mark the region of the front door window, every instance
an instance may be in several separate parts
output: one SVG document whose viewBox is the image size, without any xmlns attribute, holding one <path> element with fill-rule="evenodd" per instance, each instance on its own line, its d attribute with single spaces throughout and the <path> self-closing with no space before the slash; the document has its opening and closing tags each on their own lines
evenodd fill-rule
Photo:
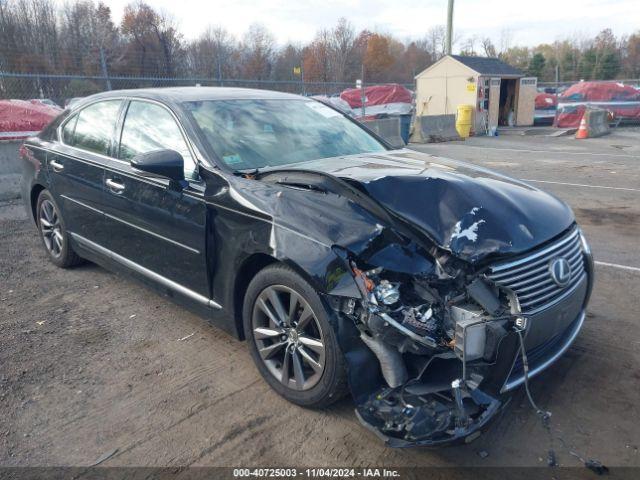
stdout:
<svg viewBox="0 0 640 480">
<path fill-rule="evenodd" d="M 128 160 L 139 154 L 161 149 L 171 149 L 180 153 L 184 160 L 185 178 L 194 178 L 196 166 L 185 139 L 176 121 L 169 111 L 163 107 L 154 103 L 139 101 L 131 101 L 126 116 L 121 137 L 118 158 Z"/>
</svg>

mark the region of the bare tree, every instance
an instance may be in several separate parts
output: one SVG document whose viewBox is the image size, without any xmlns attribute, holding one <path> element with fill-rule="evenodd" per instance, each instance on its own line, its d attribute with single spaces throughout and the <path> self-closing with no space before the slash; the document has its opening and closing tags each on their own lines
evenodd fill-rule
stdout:
<svg viewBox="0 0 640 480">
<path fill-rule="evenodd" d="M 525 71 L 528 67 L 530 59 L 532 55 L 528 47 L 512 47 L 505 51 L 501 53 L 501 59 L 506 62 L 515 67 L 523 71 Z"/>
<path fill-rule="evenodd" d="M 156 12 L 147 5 L 142 3 L 137 4 L 130 4 L 125 7 L 123 18 L 121 24 L 120 29 L 125 39 L 125 54 L 128 59 L 136 59 L 138 74 L 142 76 L 148 74 L 151 66 L 147 66 L 148 56 L 153 54 L 154 45 L 151 40 L 153 33 L 153 29 L 152 25 L 155 21 Z M 158 72 L 151 72 L 154 74 Z"/>
<path fill-rule="evenodd" d="M 13 1 L 0 2 L 0 35 L 2 41 L 0 45 L 0 54 L 6 67 L 16 71 L 23 71 L 38 70 L 42 72 L 55 72 L 59 65 L 60 51 L 56 4 L 51 0 L 17 0 Z"/>
<path fill-rule="evenodd" d="M 501 29 L 500 40 L 500 54 L 504 53 L 511 48 L 513 39 L 513 34 L 511 30 L 507 28 Z"/>
<path fill-rule="evenodd" d="M 186 44 L 174 19 L 139 0 L 126 6 L 119 26 L 114 24 L 110 8 L 99 0 L 20 0 L 0 0 L 0 71 L 100 75 L 104 73 L 149 76 L 181 76 L 192 74 L 218 79 L 242 77 L 259 80 L 300 78 L 292 69 L 304 65 L 305 79 L 321 81 L 351 81 L 362 75 L 362 65 L 366 66 L 366 80 L 410 82 L 418 72 L 444 55 L 445 29 L 441 24 L 431 27 L 423 38 L 401 41 L 391 35 L 362 31 L 357 33 L 347 19 L 341 18 L 333 28 L 319 31 L 309 45 L 288 45 L 278 48 L 272 34 L 262 25 L 251 25 L 240 43 L 221 26 L 210 26 L 196 39 Z M 532 47 L 514 46 L 512 32 L 504 28 L 496 45 L 491 38 L 470 37 L 460 43 L 462 54 L 496 56 L 521 69 L 527 69 L 534 55 L 539 54 L 545 57 L 544 68 L 540 69 L 541 80 L 552 80 L 557 70 L 562 80 L 601 78 L 637 77 L 640 54 L 640 31 L 625 37 L 616 37 L 612 30 L 606 28 L 595 37 L 577 33 L 555 42 Z M 53 88 L 50 80 L 36 78 L 31 81 L 40 94 Z M 92 86 L 84 79 L 84 88 L 72 89 L 76 92 L 103 88 L 99 81 Z M 5 77 L 2 87 L 6 93 L 8 81 Z M 456 35 L 454 44 L 461 39 Z"/>
<path fill-rule="evenodd" d="M 445 54 L 446 30 L 443 25 L 437 25 L 429 29 L 425 38 L 427 49 L 433 61 L 437 61 Z"/>
<path fill-rule="evenodd" d="M 294 73 L 294 70 L 303 66 L 303 50 L 301 46 L 289 43 L 279 50 L 274 63 L 273 76 L 276 80 L 286 80 L 293 81 L 302 79 L 302 71 L 298 74 Z"/>
<path fill-rule="evenodd" d="M 343 82 L 346 78 L 347 69 L 355 60 L 354 55 L 354 51 L 356 39 L 355 31 L 351 23 L 348 22 L 346 18 L 341 17 L 336 26 L 331 32 L 330 38 L 331 60 L 333 77 L 336 81 Z"/>
<path fill-rule="evenodd" d="M 497 53 L 496 49 L 494 45 L 489 37 L 484 37 L 480 42 L 485 56 L 488 57 L 494 57 L 494 58 L 498 56 Z"/>
<path fill-rule="evenodd" d="M 154 75 L 173 76 L 183 59 L 182 53 L 184 49 L 182 37 L 172 17 L 167 14 L 158 12 L 144 2 L 126 5 L 120 29 L 125 42 L 123 60 L 119 68 L 128 73 L 135 69 L 142 75 Z"/>
<path fill-rule="evenodd" d="M 275 40 L 272 34 L 264 25 L 254 23 L 249 28 L 243 39 L 241 47 L 242 55 L 242 71 L 245 77 L 249 79 L 263 80 L 268 79 L 271 72 L 275 46 Z"/>
<path fill-rule="evenodd" d="M 640 78 L 640 30 L 638 32 L 622 39 L 621 42 L 621 49 L 622 59 L 623 75 L 627 78 Z"/>
<path fill-rule="evenodd" d="M 328 30 L 324 29 L 317 32 L 315 37 L 311 44 L 304 50 L 304 69 L 306 79 L 316 81 L 327 82 L 332 80 L 332 59 L 333 53 L 332 49 L 331 34 Z"/>
<path fill-rule="evenodd" d="M 197 75 L 208 76 L 216 78 L 220 81 L 234 73 L 229 61 L 237 49 L 236 40 L 227 30 L 220 26 L 209 26 L 201 36 L 189 44 L 188 49 L 188 57 L 189 69 Z"/>
<path fill-rule="evenodd" d="M 404 55 L 403 63 L 407 76 L 405 80 L 412 83 L 414 77 L 424 69 L 434 62 L 427 48 L 427 42 L 424 40 L 410 42 L 406 49 Z"/>
<path fill-rule="evenodd" d="M 460 53 L 461 55 L 470 56 L 477 56 L 477 53 L 475 49 L 475 45 L 477 41 L 477 37 L 475 35 L 464 40 Z"/>
<path fill-rule="evenodd" d="M 390 36 L 374 33 L 368 39 L 364 60 L 367 81 L 386 81 L 388 72 L 393 66 L 395 61 L 392 51 L 392 41 Z"/>
<path fill-rule="evenodd" d="M 161 13 L 156 16 L 155 21 L 152 25 L 154 31 L 162 52 L 163 66 L 164 74 L 170 77 L 174 76 L 178 61 L 178 56 L 183 50 L 182 34 L 177 29 L 174 19 L 167 14 Z"/>
<path fill-rule="evenodd" d="M 61 16 L 60 41 L 63 57 L 62 62 L 66 72 L 72 72 L 97 74 L 106 68 L 106 63 L 116 51 L 118 38 L 117 30 L 111 19 L 111 13 L 109 7 L 101 3 L 97 4 L 86 0 L 73 3 L 65 4 L 62 8 Z"/>
<path fill-rule="evenodd" d="M 215 48 L 214 59 L 216 66 L 216 71 L 218 80 L 222 81 L 224 69 L 229 70 L 231 69 L 227 68 L 227 63 L 233 54 L 236 47 L 236 42 L 232 35 L 227 30 L 222 27 L 216 27 L 209 30 L 209 36 L 212 40 Z"/>
</svg>

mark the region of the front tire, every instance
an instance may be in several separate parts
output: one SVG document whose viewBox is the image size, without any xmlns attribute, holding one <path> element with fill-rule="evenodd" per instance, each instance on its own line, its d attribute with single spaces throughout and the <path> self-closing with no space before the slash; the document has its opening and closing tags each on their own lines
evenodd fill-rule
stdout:
<svg viewBox="0 0 640 480">
<path fill-rule="evenodd" d="M 301 276 L 285 265 L 271 265 L 260 271 L 251 282 L 245 296 L 243 311 L 244 329 L 253 359 L 261 375 L 276 392 L 291 402 L 305 407 L 318 408 L 327 406 L 344 396 L 347 390 L 345 361 L 338 344 L 334 330 L 329 321 L 329 315 L 316 291 Z"/>
<path fill-rule="evenodd" d="M 59 208 L 52 195 L 48 190 L 43 190 L 38 197 L 36 212 L 36 220 L 40 236 L 50 261 L 57 266 L 63 268 L 67 268 L 78 264 L 83 261 L 73 250 L 70 244 L 64 221 Z"/>
</svg>

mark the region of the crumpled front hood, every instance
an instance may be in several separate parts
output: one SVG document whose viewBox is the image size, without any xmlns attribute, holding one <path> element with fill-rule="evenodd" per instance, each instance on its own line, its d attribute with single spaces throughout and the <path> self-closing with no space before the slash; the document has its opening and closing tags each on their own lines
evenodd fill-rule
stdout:
<svg viewBox="0 0 640 480">
<path fill-rule="evenodd" d="M 529 185 L 488 170 L 464 163 L 409 150 L 401 150 L 380 154 L 369 154 L 318 160 L 297 165 L 298 169 L 321 171 L 358 184 L 372 197 L 392 212 L 402 217 L 423 231 L 436 243 L 463 260 L 475 263 L 491 255 L 521 253 L 551 239 L 570 227 L 574 220 L 573 214 L 567 205 L 555 197 Z"/>
</svg>

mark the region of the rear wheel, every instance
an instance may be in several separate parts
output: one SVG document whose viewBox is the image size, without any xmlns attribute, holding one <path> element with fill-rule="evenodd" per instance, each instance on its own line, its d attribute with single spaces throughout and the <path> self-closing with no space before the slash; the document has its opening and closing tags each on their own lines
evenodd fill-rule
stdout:
<svg viewBox="0 0 640 480">
<path fill-rule="evenodd" d="M 62 268 L 66 268 L 81 263 L 81 259 L 73 250 L 70 244 L 64 221 L 60 213 L 60 211 L 53 197 L 48 190 L 44 190 L 39 194 L 36 211 L 37 217 L 36 216 L 37 224 L 43 244 L 50 260 L 56 265 Z"/>
<path fill-rule="evenodd" d="M 334 331 L 328 320 L 328 314 L 317 293 L 303 278 L 285 265 L 269 266 L 258 273 L 249 285 L 244 304 L 244 325 L 253 358 L 261 374 L 274 390 L 291 402 L 308 407 L 320 407 L 328 405 L 342 397 L 346 392 L 346 370 L 343 356 L 338 346 Z"/>
</svg>

